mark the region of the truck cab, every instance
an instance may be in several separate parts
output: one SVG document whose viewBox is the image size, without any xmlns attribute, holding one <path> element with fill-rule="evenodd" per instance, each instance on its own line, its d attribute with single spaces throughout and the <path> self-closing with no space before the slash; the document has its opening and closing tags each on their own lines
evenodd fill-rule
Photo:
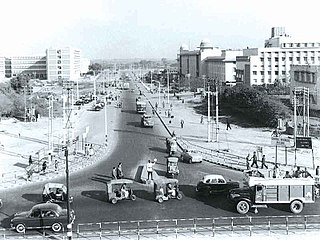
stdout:
<svg viewBox="0 0 320 240">
<path fill-rule="evenodd" d="M 294 178 L 292 179 L 261 179 L 260 182 L 255 184 L 254 186 L 234 189 L 230 190 L 228 196 L 230 200 L 236 204 L 236 210 L 241 214 L 246 214 L 253 207 L 257 213 L 257 208 L 266 207 L 270 204 L 282 204 L 284 203 L 289 204 L 290 209 L 292 213 L 297 214 L 301 213 L 303 209 L 305 203 L 315 203 L 315 194 L 316 190 L 315 185 L 315 181 L 311 178 Z"/>
</svg>

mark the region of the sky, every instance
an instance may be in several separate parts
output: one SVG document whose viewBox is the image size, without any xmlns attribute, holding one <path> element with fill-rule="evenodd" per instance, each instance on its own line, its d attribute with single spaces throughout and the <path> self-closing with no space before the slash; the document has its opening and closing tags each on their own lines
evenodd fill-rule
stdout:
<svg viewBox="0 0 320 240">
<path fill-rule="evenodd" d="M 175 59 L 181 44 L 186 44 L 192 49 L 198 47 L 202 39 L 209 39 L 214 46 L 223 49 L 240 49 L 248 47 L 263 47 L 265 39 L 269 39 L 271 32 L 271 27 L 281 26 L 286 28 L 286 33 L 293 37 L 315 41 L 320 41 L 319 14 L 319 3 L 315 0 L 294 1 L 290 0 L 270 0 L 266 1 L 252 0 L 12 0 L 0 2 L 0 56 L 35 55 L 45 55 L 45 49 L 51 47 L 59 48 L 68 46 L 81 49 L 84 57 L 91 59 L 167 58 Z"/>
</svg>

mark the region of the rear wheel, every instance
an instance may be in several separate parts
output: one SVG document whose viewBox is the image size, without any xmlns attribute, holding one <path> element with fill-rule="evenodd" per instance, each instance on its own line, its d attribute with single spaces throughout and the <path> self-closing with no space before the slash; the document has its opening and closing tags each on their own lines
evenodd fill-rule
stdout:
<svg viewBox="0 0 320 240">
<path fill-rule="evenodd" d="M 117 203 L 117 199 L 116 198 L 112 198 L 111 201 L 112 204 L 116 204 Z"/>
<path fill-rule="evenodd" d="M 133 194 L 130 196 L 131 200 L 135 201 L 136 200 L 136 196 Z"/>
<path fill-rule="evenodd" d="M 177 194 L 177 199 L 180 200 L 182 199 L 182 194 L 180 193 Z"/>
<path fill-rule="evenodd" d="M 238 213 L 243 214 L 249 213 L 248 212 L 250 208 L 250 206 L 248 202 L 244 200 L 242 200 L 238 202 L 236 208 Z"/>
<path fill-rule="evenodd" d="M 53 227 L 51 227 L 54 232 L 58 232 L 61 231 L 62 227 L 60 223 L 55 223 L 51 226 Z"/>
<path fill-rule="evenodd" d="M 290 209 L 292 213 L 297 214 L 301 213 L 303 209 L 303 204 L 302 202 L 298 200 L 295 200 L 291 202 L 290 205 Z"/>
<path fill-rule="evenodd" d="M 17 224 L 15 228 L 18 233 L 24 233 L 26 229 L 24 224 L 20 223 L 18 224 Z"/>
</svg>

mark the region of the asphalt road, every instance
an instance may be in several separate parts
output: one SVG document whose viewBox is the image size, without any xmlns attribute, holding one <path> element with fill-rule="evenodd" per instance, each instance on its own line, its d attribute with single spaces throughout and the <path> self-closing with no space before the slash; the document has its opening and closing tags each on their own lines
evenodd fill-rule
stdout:
<svg viewBox="0 0 320 240">
<path fill-rule="evenodd" d="M 165 159 L 165 139 L 169 135 L 158 119 L 156 120 L 154 128 L 141 128 L 140 123 L 140 115 L 135 112 L 135 102 L 136 94 L 126 90 L 123 96 L 123 107 L 117 114 L 121 114 L 118 126 L 114 131 L 118 134 L 118 142 L 113 152 L 101 161 L 85 169 L 71 175 L 70 183 L 71 193 L 74 197 L 73 207 L 76 213 L 76 223 L 115 221 L 126 220 L 184 218 L 229 216 L 240 216 L 235 210 L 234 206 L 226 200 L 225 196 L 205 198 L 198 196 L 195 191 L 195 186 L 202 176 L 209 173 L 216 173 L 224 175 L 226 179 L 242 181 L 242 173 L 228 169 L 222 168 L 210 163 L 205 162 L 198 164 L 179 163 L 180 173 L 178 177 L 183 196 L 181 201 L 173 199 L 160 204 L 155 201 L 152 190 L 141 184 L 135 184 L 136 201 L 121 201 L 114 205 L 107 201 L 105 193 L 106 187 L 105 182 L 111 178 L 111 169 L 122 161 L 125 177 L 137 180 L 137 173 L 140 166 L 145 165 L 148 159 L 158 158 L 155 168 L 159 175 L 164 175 L 166 170 Z M 41 201 L 41 195 L 43 184 L 34 184 L 24 187 L 5 191 L 1 197 L 6 204 L 0 211 L 1 226 L 7 229 L 12 214 L 29 209 L 35 204 Z M 102 128 L 104 119 L 103 110 L 99 112 L 92 112 L 91 132 L 92 141 L 103 141 L 104 132 Z M 292 215 L 289 211 L 287 206 L 277 206 L 266 209 L 261 209 L 258 215 Z M 317 203 L 306 205 L 303 214 L 320 214 L 320 205 L 318 200 Z M 254 216 L 253 211 L 247 214 Z"/>
</svg>

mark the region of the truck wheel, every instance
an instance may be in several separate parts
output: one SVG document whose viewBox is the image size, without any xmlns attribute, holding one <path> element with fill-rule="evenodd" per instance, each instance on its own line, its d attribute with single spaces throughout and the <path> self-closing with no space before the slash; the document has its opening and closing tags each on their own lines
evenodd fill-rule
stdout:
<svg viewBox="0 0 320 240">
<path fill-rule="evenodd" d="M 290 209 L 292 213 L 297 214 L 301 213 L 303 209 L 303 204 L 302 202 L 298 200 L 295 200 L 291 202 L 290 205 Z"/>
<path fill-rule="evenodd" d="M 236 208 L 238 213 L 243 214 L 249 213 L 248 212 L 250 208 L 250 206 L 248 202 L 244 200 L 242 200 L 238 202 Z"/>
</svg>

